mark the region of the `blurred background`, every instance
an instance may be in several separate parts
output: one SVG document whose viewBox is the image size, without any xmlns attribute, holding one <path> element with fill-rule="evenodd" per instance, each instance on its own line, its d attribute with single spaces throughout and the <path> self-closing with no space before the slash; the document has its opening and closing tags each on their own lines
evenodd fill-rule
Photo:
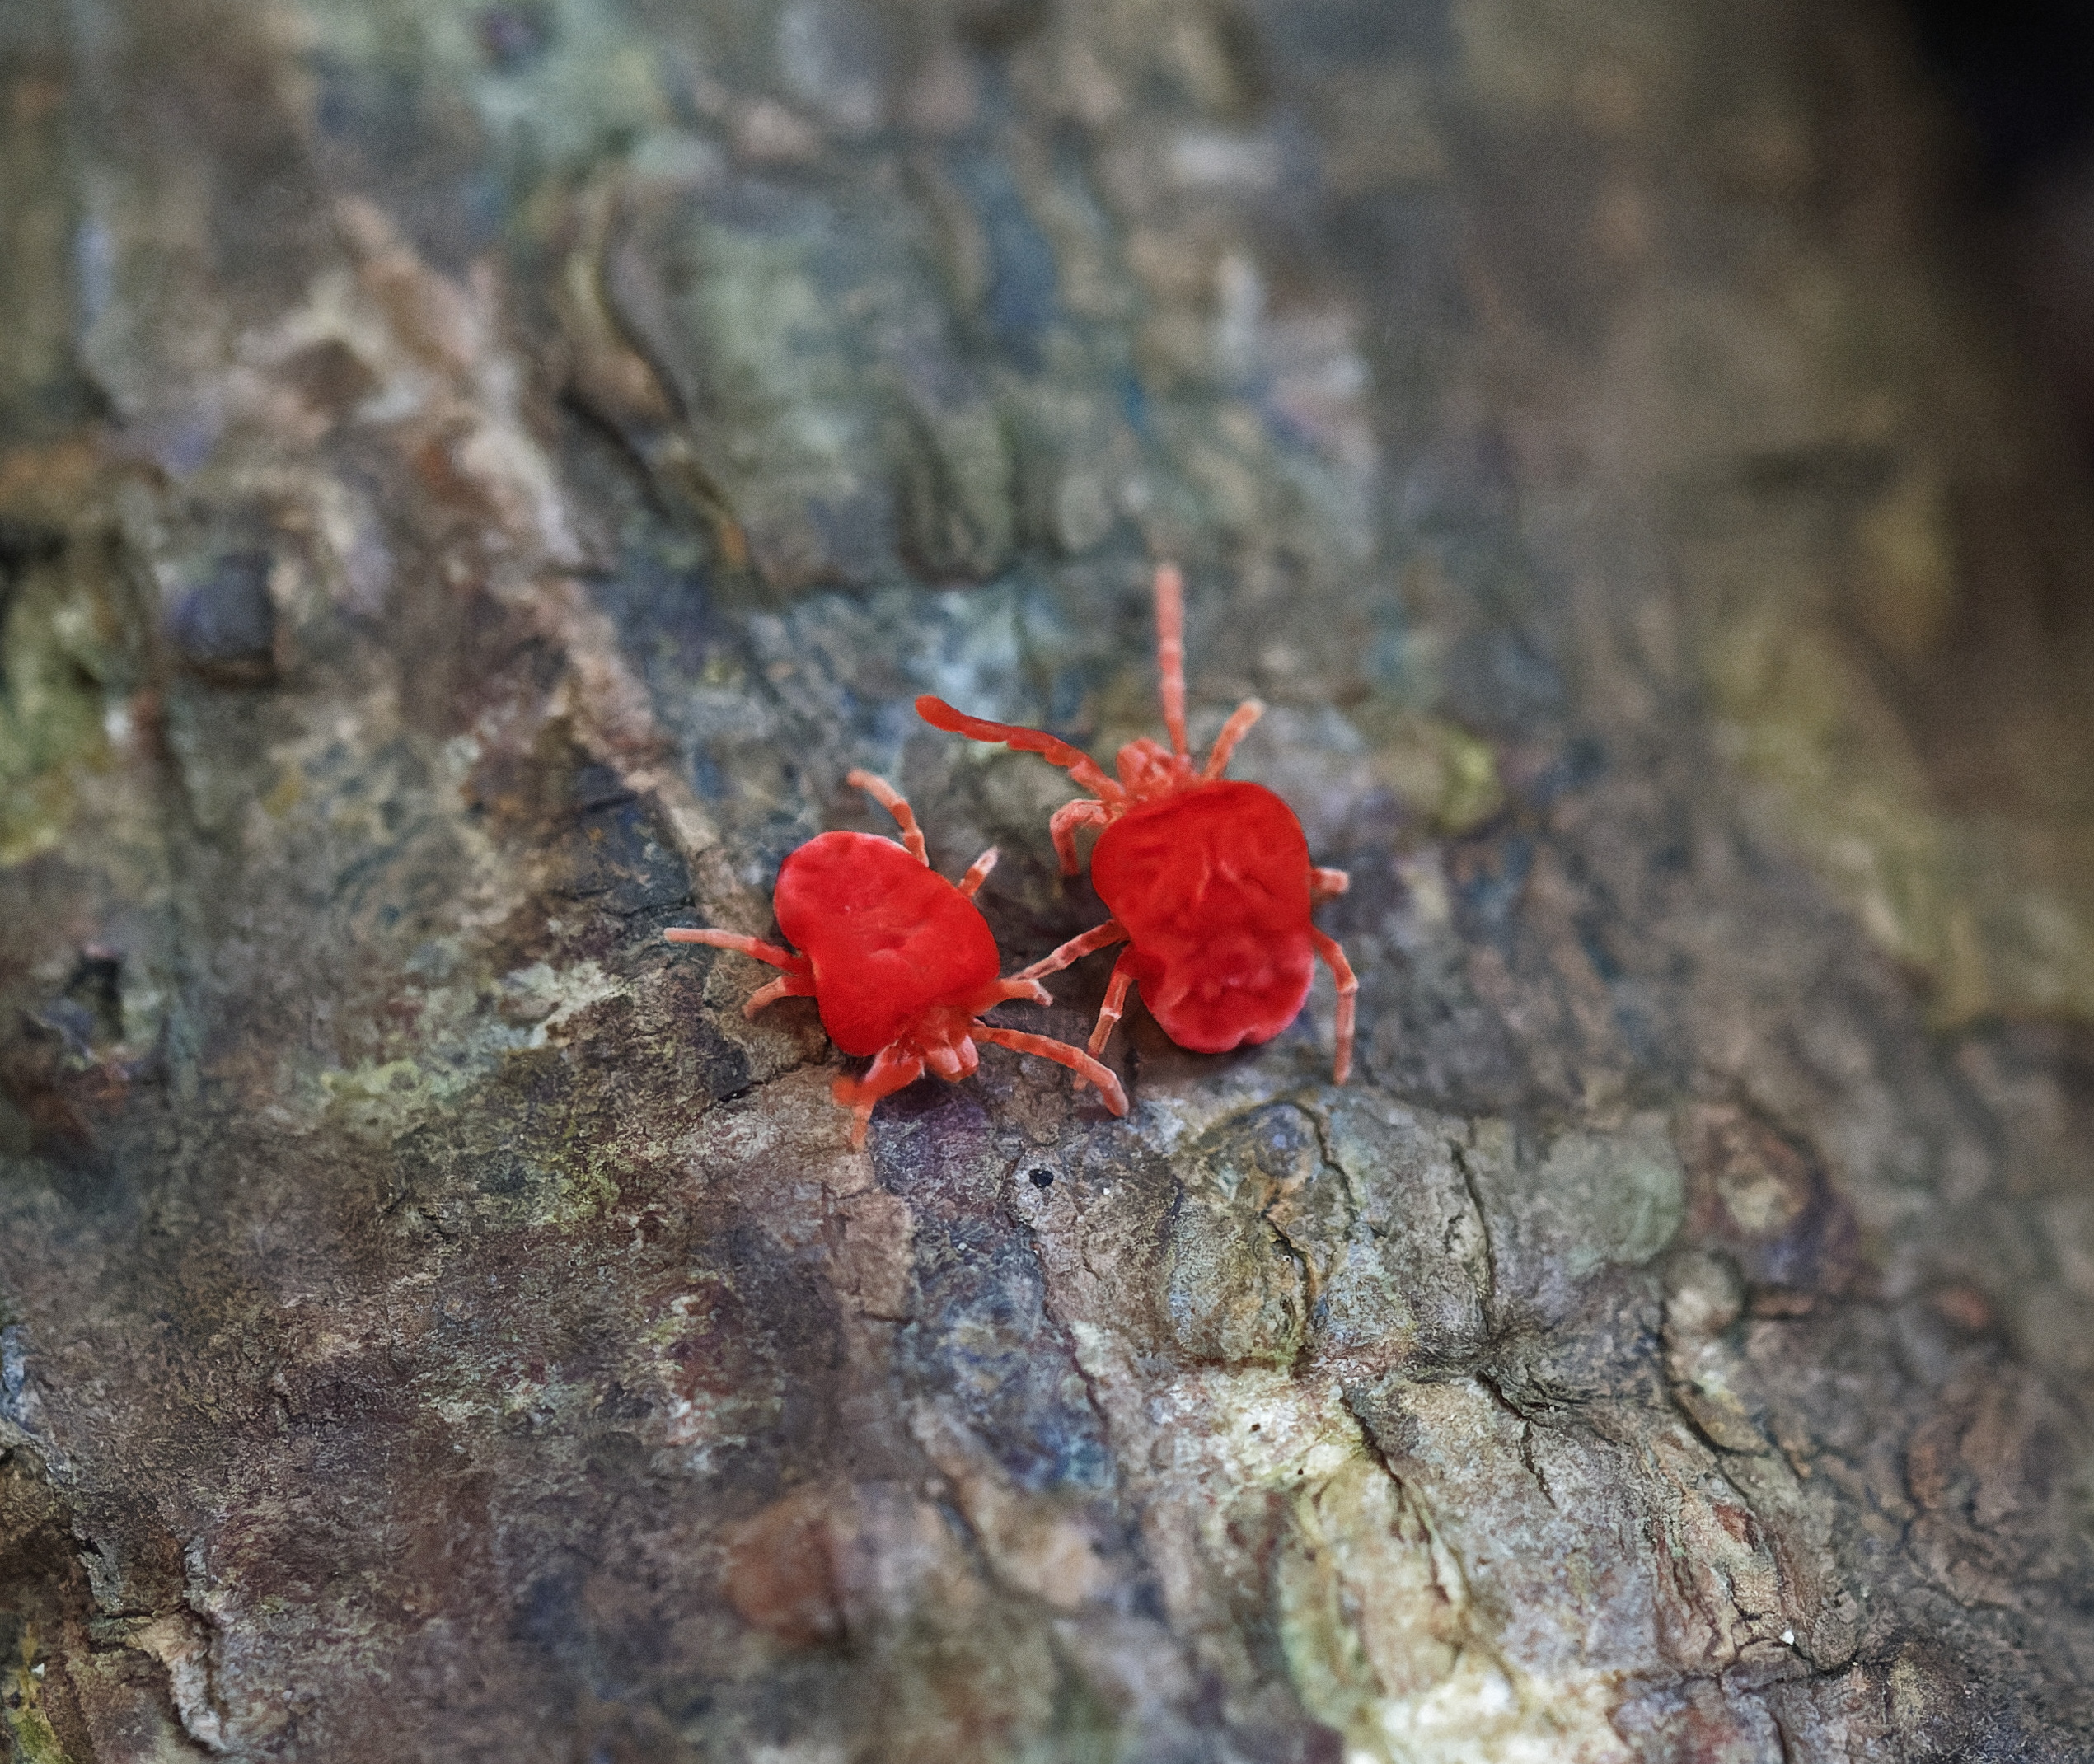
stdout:
<svg viewBox="0 0 2094 1764">
<path fill-rule="evenodd" d="M 1958 5 L 1952 0 L 1908 0 L 1907 10 L 1928 68 L 1946 96 L 1965 138 L 1965 161 L 1945 198 L 1960 200 L 1978 237 L 1996 236 L 2003 248 L 2000 258 L 2034 347 L 2068 402 L 2082 436 L 2094 431 L 2087 321 L 2094 234 L 2094 16 L 2061 0 L 2012 0 L 1998 6 Z"/>
</svg>

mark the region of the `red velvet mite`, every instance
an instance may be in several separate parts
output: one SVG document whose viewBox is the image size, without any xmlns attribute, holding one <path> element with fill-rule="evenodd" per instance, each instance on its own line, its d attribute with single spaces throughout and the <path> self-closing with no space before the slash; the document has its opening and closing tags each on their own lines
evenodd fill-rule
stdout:
<svg viewBox="0 0 2094 1764">
<path fill-rule="evenodd" d="M 979 1014 L 1010 999 L 1052 1002 L 1033 977 L 1001 978 L 998 945 L 972 898 L 997 861 L 994 848 L 982 853 L 956 887 L 929 868 L 924 838 L 907 802 L 883 779 L 855 770 L 847 780 L 890 810 L 901 828 L 902 840 L 844 831 L 823 833 L 792 852 L 780 868 L 773 901 L 779 927 L 800 953 L 740 933 L 711 929 L 670 928 L 665 938 L 736 950 L 785 971 L 749 997 L 743 1011 L 749 1017 L 781 996 L 813 996 L 825 1031 L 845 1054 L 874 1058 L 862 1080 L 841 1076 L 832 1088 L 836 1102 L 854 1111 L 851 1144 L 862 1147 L 875 1104 L 928 1071 L 953 1082 L 978 1066 L 977 1040 L 1052 1059 L 1097 1085 L 1113 1114 L 1125 1115 L 1128 1105 L 1117 1076 L 1083 1050 L 1051 1039 L 981 1022 Z"/>
<path fill-rule="evenodd" d="M 1182 583 L 1176 567 L 1164 564 L 1154 578 L 1161 698 L 1171 748 L 1145 736 L 1119 750 L 1117 782 L 1083 752 L 1043 732 L 967 717 L 933 695 L 916 700 L 918 713 L 939 729 L 1039 754 L 1094 793 L 1066 804 L 1052 816 L 1050 831 L 1065 875 L 1079 869 L 1074 834 L 1080 825 L 1103 827 L 1089 860 L 1093 886 L 1114 916 L 1021 972 L 1020 980 L 1051 974 L 1095 950 L 1126 940 L 1088 1046 L 1100 1053 L 1135 984 L 1154 1018 L 1175 1043 L 1198 1052 L 1220 1052 L 1270 1040 L 1293 1022 L 1306 999 L 1317 955 L 1330 967 L 1338 988 L 1334 1082 L 1343 1083 L 1350 1073 L 1357 980 L 1340 946 L 1311 923 L 1311 907 L 1350 885 L 1345 872 L 1312 867 L 1300 820 L 1272 790 L 1220 777 L 1237 743 L 1264 710 L 1253 699 L 1232 714 L 1197 773 L 1189 756 L 1185 730 Z"/>
</svg>

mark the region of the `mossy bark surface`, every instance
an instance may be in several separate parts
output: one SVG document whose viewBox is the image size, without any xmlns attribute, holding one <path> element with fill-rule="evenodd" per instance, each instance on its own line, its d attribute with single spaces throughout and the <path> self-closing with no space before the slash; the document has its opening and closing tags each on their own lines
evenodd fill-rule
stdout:
<svg viewBox="0 0 2094 1764">
<path fill-rule="evenodd" d="M 21 1759 L 917 1761 L 2070 1761 L 2094 1753 L 2094 1228 L 2089 618 L 2073 601 L 2094 524 L 1983 282 L 1935 211 L 1940 133 L 1886 20 L 1786 0 L 1637 0 L 1601 17 L 1519 0 L 16 0 L 0 20 L 0 1731 Z M 1057 1069 L 990 1049 L 976 1078 L 896 1096 L 851 1152 L 811 1004 L 741 1017 L 754 966 L 661 940 L 678 923 L 765 933 L 778 862 L 824 827 L 884 828 L 844 778 L 862 765 L 906 788 L 946 874 L 1000 846 L 981 904 L 1014 967 L 1102 916 L 1047 845 L 1061 774 L 921 725 L 915 694 L 1056 730 L 1100 754 L 1157 726 L 1145 573 L 1159 556 L 1185 565 L 1194 740 L 1253 692 L 1271 705 L 1234 769 L 1283 793 L 1351 891 L 1320 911 L 1362 976 L 1357 1076 L 1331 1087 L 1329 985 L 1278 1041 L 1225 1058 L 1182 1053 L 1134 1009 L 1113 1049 L 1136 1106 L 1117 1121 Z M 1080 1041 L 1105 985 L 1099 957 L 1009 1022 Z"/>
</svg>

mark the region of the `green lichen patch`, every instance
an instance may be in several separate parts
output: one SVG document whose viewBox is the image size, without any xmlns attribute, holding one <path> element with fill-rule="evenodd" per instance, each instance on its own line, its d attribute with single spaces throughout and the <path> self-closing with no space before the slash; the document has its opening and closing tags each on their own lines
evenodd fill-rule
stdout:
<svg viewBox="0 0 2094 1764">
<path fill-rule="evenodd" d="M 111 761 L 105 718 L 130 683 L 124 630 L 108 580 L 94 567 L 93 545 L 54 531 L 30 528 L 17 535 L 12 550 L 0 542 L 0 864 L 12 864 L 58 842 L 69 821 L 84 769 L 105 767 Z"/>
<path fill-rule="evenodd" d="M 1377 699 L 1354 711 L 1351 717 L 1370 748 L 1375 779 L 1412 812 L 1426 819 L 1444 836 L 1459 836 L 1478 827 L 1505 806 L 1506 793 L 1492 745 L 1446 719 Z"/>
<path fill-rule="evenodd" d="M 19 1631 L 17 1658 L 12 1661 L 0 1660 L 0 1726 L 11 1743 L 13 1756 L 23 1764 L 77 1764 L 63 1744 L 42 1706 L 43 1663 L 36 1659 L 35 1627 L 28 1624 Z"/>
<path fill-rule="evenodd" d="M 1386 1700 L 1424 1696 L 1451 1677 L 1467 1640 L 1467 1592 L 1459 1569 L 1414 1493 L 1364 1455 L 1291 1497 L 1272 1579 L 1281 1640 L 1291 1678 L 1308 1709 L 1374 1757 L 1389 1757 L 1380 1715 Z"/>
</svg>

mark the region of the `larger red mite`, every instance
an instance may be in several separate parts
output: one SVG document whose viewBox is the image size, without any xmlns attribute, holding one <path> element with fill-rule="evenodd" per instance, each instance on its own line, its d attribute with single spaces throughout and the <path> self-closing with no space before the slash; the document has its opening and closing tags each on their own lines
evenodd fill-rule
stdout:
<svg viewBox="0 0 2094 1764">
<path fill-rule="evenodd" d="M 782 996 L 813 996 L 826 1032 L 845 1054 L 874 1058 L 863 1079 L 838 1077 L 832 1089 L 836 1102 L 852 1111 L 851 1144 L 863 1146 L 872 1110 L 882 1098 L 929 1072 L 954 1082 L 977 1069 L 977 1040 L 1054 1060 L 1097 1085 L 1112 1112 L 1124 1116 L 1128 1105 L 1117 1076 L 1083 1050 L 1051 1039 L 982 1022 L 979 1014 L 1010 999 L 1048 1004 L 1049 995 L 1030 975 L 1003 979 L 997 944 L 972 897 L 997 861 L 993 847 L 978 858 L 956 887 L 929 868 L 924 838 L 907 802 L 883 779 L 855 770 L 847 780 L 890 810 L 902 830 L 902 841 L 846 831 L 823 833 L 789 854 L 780 871 L 774 901 L 778 925 L 799 952 L 725 929 L 673 928 L 663 932 L 667 940 L 733 949 L 784 971 L 745 1003 L 747 1017 Z"/>
<path fill-rule="evenodd" d="M 1279 797 L 1261 785 L 1221 778 L 1234 746 L 1264 710 L 1258 700 L 1246 700 L 1225 723 L 1203 767 L 1195 772 L 1185 736 L 1182 582 L 1176 567 L 1166 564 L 1155 572 L 1155 591 L 1162 705 L 1171 747 L 1145 736 L 1119 750 L 1117 781 L 1077 748 L 1041 731 L 968 717 L 934 695 L 916 700 L 918 713 L 939 729 L 1039 754 L 1092 792 L 1055 812 L 1049 829 L 1065 875 L 1079 870 L 1074 833 L 1080 825 L 1103 827 L 1089 860 L 1093 884 L 1113 917 L 1020 972 L 1020 980 L 1052 974 L 1093 951 L 1126 940 L 1088 1046 L 1102 1051 L 1135 984 L 1156 1022 L 1175 1043 L 1196 1051 L 1218 1052 L 1271 1040 L 1293 1022 L 1306 999 L 1318 955 L 1330 966 L 1338 988 L 1334 1082 L 1345 1083 L 1351 1061 L 1357 980 L 1340 946 L 1311 923 L 1311 907 L 1350 885 L 1344 871 L 1312 867 L 1300 820 Z"/>
</svg>

